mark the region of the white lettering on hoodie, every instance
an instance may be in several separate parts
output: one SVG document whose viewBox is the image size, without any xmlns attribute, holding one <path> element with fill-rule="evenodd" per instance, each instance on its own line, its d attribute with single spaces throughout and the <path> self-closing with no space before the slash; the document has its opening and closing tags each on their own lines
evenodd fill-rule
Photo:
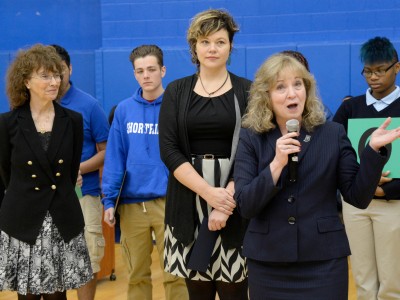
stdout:
<svg viewBox="0 0 400 300">
<path fill-rule="evenodd" d="M 127 125 L 127 134 L 143 134 L 158 135 L 158 124 L 148 123 L 128 122 Z"/>
</svg>

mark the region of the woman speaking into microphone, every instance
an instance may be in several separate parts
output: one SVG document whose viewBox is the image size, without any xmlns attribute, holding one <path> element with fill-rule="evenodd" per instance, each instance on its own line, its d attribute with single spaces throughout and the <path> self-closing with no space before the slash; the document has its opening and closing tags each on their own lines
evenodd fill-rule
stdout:
<svg viewBox="0 0 400 300">
<path fill-rule="evenodd" d="M 365 208 L 369 205 L 387 158 L 385 145 L 400 137 L 400 129 L 386 130 L 390 122 L 390 117 L 374 132 L 360 159 L 360 164 L 342 125 L 325 121 L 322 103 L 316 96 L 316 83 L 311 73 L 295 58 L 282 54 L 270 56 L 260 67 L 251 88 L 248 109 L 244 117 L 234 166 L 235 196 L 240 214 L 250 220 L 243 243 L 243 254 L 247 259 L 249 276 L 248 280 L 251 299 L 328 299 L 343 300 L 348 298 L 348 271 L 347 256 L 351 254 L 347 237 L 337 211 L 336 193 L 338 188 L 347 203 L 360 208 Z M 297 153 L 297 177 L 291 179 L 289 158 Z M 293 119 L 299 121 L 299 130 L 287 128 Z"/>
</svg>

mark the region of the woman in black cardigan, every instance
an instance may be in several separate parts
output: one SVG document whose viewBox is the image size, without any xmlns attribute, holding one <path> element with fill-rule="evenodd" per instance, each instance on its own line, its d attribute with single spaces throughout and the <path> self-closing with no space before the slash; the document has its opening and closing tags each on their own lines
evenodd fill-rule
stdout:
<svg viewBox="0 0 400 300">
<path fill-rule="evenodd" d="M 245 260 L 241 254 L 242 240 L 246 224 L 238 214 L 233 200 L 234 184 L 231 179 L 233 159 L 236 151 L 238 134 L 241 126 L 241 117 L 245 110 L 247 102 L 247 95 L 251 82 L 227 71 L 226 64 L 231 53 L 233 37 L 238 28 L 231 16 L 226 11 L 216 10 L 207 10 L 195 16 L 187 33 L 193 62 L 197 64 L 198 72 L 194 75 L 174 81 L 166 88 L 160 113 L 159 124 L 160 149 L 162 158 L 170 171 L 168 186 L 166 207 L 165 268 L 167 272 L 186 278 L 190 299 L 214 299 L 217 291 L 221 299 L 247 299 L 247 271 Z"/>
<path fill-rule="evenodd" d="M 54 100 L 59 97 L 61 77 L 63 71 L 61 61 L 53 47 L 36 45 L 19 53 L 7 72 L 7 93 L 10 101 L 11 111 L 0 115 L 0 178 L 6 190 L 0 208 L 0 290 L 12 290 L 17 291 L 19 299 L 66 299 L 66 290 L 77 288 L 91 279 L 92 271 L 86 245 L 83 234 L 84 222 L 79 202 L 75 190 L 79 168 L 83 139 L 83 129 L 82 116 L 57 104 Z"/>
</svg>

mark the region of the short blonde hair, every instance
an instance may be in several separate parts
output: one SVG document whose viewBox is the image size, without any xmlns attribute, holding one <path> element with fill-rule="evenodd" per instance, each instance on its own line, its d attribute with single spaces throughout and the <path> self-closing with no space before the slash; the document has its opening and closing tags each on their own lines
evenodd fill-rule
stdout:
<svg viewBox="0 0 400 300">
<path fill-rule="evenodd" d="M 272 108 L 272 104 L 269 92 L 276 84 L 280 73 L 284 70 L 289 70 L 299 75 L 303 80 L 306 90 L 306 100 L 304 110 L 302 116 L 302 127 L 311 132 L 317 126 L 322 124 L 326 121 L 322 103 L 317 96 L 316 89 L 316 82 L 312 74 L 308 72 L 306 68 L 298 61 L 294 58 L 284 54 L 275 54 L 265 60 L 256 73 L 255 78 L 251 86 L 248 106 L 247 111 L 243 118 L 243 126 L 251 129 L 258 133 L 268 132 L 276 127 L 275 116 Z"/>
<path fill-rule="evenodd" d="M 199 37 L 205 37 L 218 31 L 222 29 L 227 30 L 229 38 L 230 44 L 232 45 L 234 34 L 239 31 L 239 27 L 235 22 L 233 18 L 227 11 L 219 9 L 210 9 L 199 13 L 193 17 L 189 28 L 187 34 L 187 40 L 190 48 L 191 58 L 192 62 L 199 66 L 199 61 L 197 57 L 196 48 L 196 44 Z"/>
<path fill-rule="evenodd" d="M 18 108 L 28 101 L 30 101 L 30 93 L 25 84 L 26 80 L 28 80 L 33 72 L 42 68 L 46 71 L 55 73 L 62 74 L 63 70 L 62 65 L 62 61 L 60 57 L 52 46 L 45 46 L 41 44 L 37 44 L 26 50 L 19 50 L 14 60 L 8 68 L 6 79 L 6 89 L 11 109 Z M 57 99 L 62 95 L 62 90 L 59 88 Z"/>
</svg>

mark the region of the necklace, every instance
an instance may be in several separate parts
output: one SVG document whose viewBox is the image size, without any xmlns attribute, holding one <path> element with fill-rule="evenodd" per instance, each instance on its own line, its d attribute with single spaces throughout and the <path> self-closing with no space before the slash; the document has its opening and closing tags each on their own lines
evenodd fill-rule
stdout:
<svg viewBox="0 0 400 300">
<path fill-rule="evenodd" d="M 211 93 L 206 90 L 203 84 L 200 74 L 198 76 L 200 80 L 201 85 L 203 89 L 209 96 L 211 99 L 211 96 L 215 94 L 217 92 L 222 89 L 222 88 L 226 83 L 228 79 L 229 75 L 229 72 L 227 72 L 227 75 L 224 81 L 220 87 L 216 90 L 212 92 Z"/>
</svg>

